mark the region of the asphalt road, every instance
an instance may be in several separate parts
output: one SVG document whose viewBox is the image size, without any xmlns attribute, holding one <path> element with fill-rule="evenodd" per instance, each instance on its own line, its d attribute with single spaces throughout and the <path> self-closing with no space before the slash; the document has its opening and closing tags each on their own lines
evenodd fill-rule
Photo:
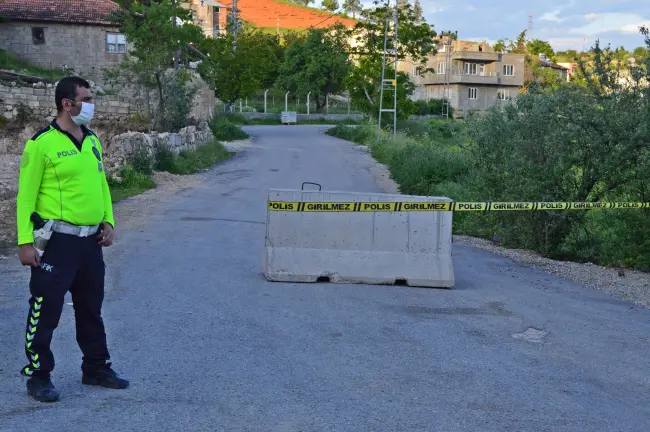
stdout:
<svg viewBox="0 0 650 432">
<path fill-rule="evenodd" d="M 647 432 L 650 428 L 650 311 L 482 251 L 456 245 L 454 251 L 457 286 L 454 290 L 325 284 L 311 285 L 268 283 L 261 274 L 267 187 L 299 188 L 302 181 L 315 181 L 330 189 L 378 192 L 367 156 L 355 145 L 322 135 L 319 127 L 250 127 L 255 143 L 227 162 L 206 173 L 207 182 L 161 201 L 147 210 L 148 226 L 122 227 L 118 244 L 105 252 L 109 277 L 104 313 L 115 368 L 132 381 L 130 389 L 123 391 L 84 387 L 80 382 L 80 353 L 75 342 L 72 307 L 66 306 L 53 346 L 57 362 L 53 379 L 63 398 L 56 404 L 42 405 L 28 399 L 19 369 L 24 365 L 23 340 L 27 301 L 26 272 L 12 261 L 0 260 L 0 430 L 131 431 L 402 431 L 480 432 L 526 431 Z"/>
</svg>

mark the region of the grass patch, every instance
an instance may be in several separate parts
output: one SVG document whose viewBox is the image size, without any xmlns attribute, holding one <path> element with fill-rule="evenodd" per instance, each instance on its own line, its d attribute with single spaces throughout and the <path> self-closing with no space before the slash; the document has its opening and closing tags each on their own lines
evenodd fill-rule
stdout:
<svg viewBox="0 0 650 432">
<path fill-rule="evenodd" d="M 152 176 L 154 171 L 164 171 L 175 174 L 184 175 L 193 174 L 211 167 L 231 157 L 233 153 L 228 151 L 221 143 L 216 141 L 200 146 L 195 149 L 182 151 L 177 155 L 166 146 L 159 146 L 153 155 L 141 150 L 130 156 L 127 164 L 118 172 L 117 176 L 108 179 L 109 186 L 113 202 L 117 202 L 140 194 L 145 191 L 157 187 Z"/>
<path fill-rule="evenodd" d="M 369 124 L 364 124 L 358 127 L 350 127 L 347 125 L 340 124 L 324 132 L 328 135 L 360 144 L 366 145 L 370 143 L 373 135 L 376 135 L 376 129 L 373 131 Z"/>
<path fill-rule="evenodd" d="M 159 171 L 166 171 L 175 174 L 183 174 L 181 175 L 193 174 L 211 167 L 231 157 L 233 153 L 228 151 L 218 140 L 213 142 L 196 148 L 191 150 L 185 150 L 176 155 L 167 147 L 160 147 L 156 149 L 155 158 L 155 169 Z"/>
<path fill-rule="evenodd" d="M 250 136 L 245 132 L 236 124 L 230 120 L 231 116 L 215 116 L 210 123 L 210 128 L 216 140 L 225 141 L 230 141 L 247 139 Z"/>
<path fill-rule="evenodd" d="M 155 188 L 156 186 L 151 176 L 137 171 L 132 165 L 125 165 L 120 171 L 117 178 L 112 177 L 108 179 L 109 186 L 113 203 L 138 195 L 147 190 Z"/>
<path fill-rule="evenodd" d="M 0 49 L 0 69 L 8 70 L 27 75 L 36 76 L 52 80 L 58 80 L 67 75 L 62 70 L 45 68 L 33 65 L 19 59 L 11 53 Z"/>
<path fill-rule="evenodd" d="M 473 200 L 465 184 L 465 179 L 470 171 L 471 161 L 467 152 L 463 152 L 457 144 L 464 137 L 462 125 L 453 125 L 440 124 L 436 121 L 420 122 L 405 121 L 400 123 L 403 129 L 394 137 L 391 131 L 382 131 L 381 138 L 377 137 L 377 123 L 371 120 L 356 127 L 340 125 L 328 130 L 327 134 L 332 136 L 368 146 L 374 159 L 388 166 L 392 178 L 399 186 L 400 193 L 423 196 L 445 196 L 457 201 Z M 473 215 L 460 214 L 454 215 L 453 227 L 455 232 L 461 232 L 466 218 Z M 449 127 L 453 132 L 448 138 L 441 131 Z M 445 119 L 446 123 L 456 123 Z"/>
</svg>

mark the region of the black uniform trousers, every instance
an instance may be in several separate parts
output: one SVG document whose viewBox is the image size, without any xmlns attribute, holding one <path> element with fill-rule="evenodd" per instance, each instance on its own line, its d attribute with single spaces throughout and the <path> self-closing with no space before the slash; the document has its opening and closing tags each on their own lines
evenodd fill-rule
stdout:
<svg viewBox="0 0 650 432">
<path fill-rule="evenodd" d="M 50 347 L 54 331 L 58 326 L 64 303 L 65 293 L 71 292 L 75 316 L 77 341 L 83 354 L 82 369 L 90 369 L 103 366 L 110 359 L 107 347 L 105 330 L 101 314 L 104 292 L 105 267 L 102 248 L 97 242 L 96 234 L 83 238 L 65 234 L 53 233 L 41 258 L 41 267 L 32 267 L 31 272 L 29 310 L 27 321 L 25 350 L 29 363 L 21 371 L 24 375 L 48 377 L 55 365 L 54 357 Z"/>
</svg>

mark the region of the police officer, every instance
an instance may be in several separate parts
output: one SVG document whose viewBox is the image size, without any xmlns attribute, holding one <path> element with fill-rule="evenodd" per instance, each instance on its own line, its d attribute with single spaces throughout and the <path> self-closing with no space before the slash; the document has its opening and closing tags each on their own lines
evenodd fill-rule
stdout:
<svg viewBox="0 0 650 432">
<path fill-rule="evenodd" d="M 17 221 L 19 254 L 22 265 L 31 267 L 29 311 L 27 319 L 25 350 L 29 363 L 21 370 L 22 374 L 30 377 L 27 383 L 28 394 L 38 401 L 51 403 L 60 397 L 49 376 L 55 365 L 50 344 L 62 312 L 66 292 L 70 290 L 74 307 L 77 341 L 83 354 L 81 369 L 83 383 L 117 389 L 128 388 L 129 382 L 119 377 L 111 367 L 101 312 L 104 295 L 105 267 L 102 248 L 111 246 L 114 238 L 112 203 L 103 165 L 101 144 L 98 138 L 86 125 L 93 118 L 94 110 L 89 83 L 80 77 L 67 77 L 59 81 L 54 95 L 58 114 L 51 124 L 27 141 L 21 161 L 17 205 Z M 51 222 L 51 236 L 43 252 L 34 246 L 34 215 Z"/>
</svg>

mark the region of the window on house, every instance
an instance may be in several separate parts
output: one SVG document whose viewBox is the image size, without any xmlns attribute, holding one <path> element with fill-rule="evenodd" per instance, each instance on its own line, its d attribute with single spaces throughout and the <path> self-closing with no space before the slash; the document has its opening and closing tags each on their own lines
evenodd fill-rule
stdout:
<svg viewBox="0 0 650 432">
<path fill-rule="evenodd" d="M 44 44 L 45 42 L 44 28 L 40 27 L 33 27 L 32 30 L 32 34 L 33 44 Z"/>
<path fill-rule="evenodd" d="M 478 71 L 478 64 L 476 63 L 465 63 L 464 66 L 464 73 L 467 75 L 477 75 Z"/>
<path fill-rule="evenodd" d="M 440 74 L 445 74 L 446 70 L 446 63 L 438 63 L 437 69 L 437 73 Z"/>
<path fill-rule="evenodd" d="M 469 88 L 469 93 L 468 95 L 469 99 L 473 99 L 473 100 L 477 99 L 478 88 Z"/>
<path fill-rule="evenodd" d="M 215 6 L 214 10 L 213 19 L 213 23 L 214 29 L 213 34 L 215 37 L 220 35 L 219 34 L 221 29 L 220 24 L 220 8 Z"/>
<path fill-rule="evenodd" d="M 499 89 L 497 94 L 498 98 L 498 100 L 504 101 L 505 100 L 509 100 L 510 98 L 510 90 L 508 89 Z"/>
<path fill-rule="evenodd" d="M 111 53 L 126 53 L 126 40 L 124 34 L 111 33 L 107 33 L 107 51 Z"/>
<path fill-rule="evenodd" d="M 514 65 L 504 65 L 503 68 L 503 75 L 506 76 L 514 76 Z"/>
</svg>

